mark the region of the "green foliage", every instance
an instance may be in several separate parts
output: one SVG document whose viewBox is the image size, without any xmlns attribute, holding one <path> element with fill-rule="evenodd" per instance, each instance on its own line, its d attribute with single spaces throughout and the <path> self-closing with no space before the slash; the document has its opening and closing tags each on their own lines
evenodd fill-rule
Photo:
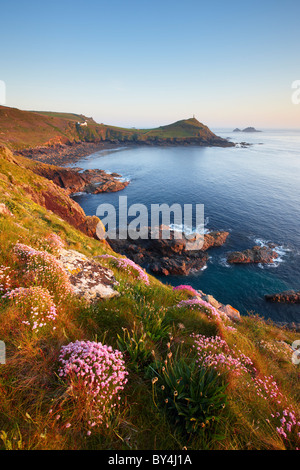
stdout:
<svg viewBox="0 0 300 470">
<path fill-rule="evenodd" d="M 148 339 L 147 333 L 137 330 L 136 325 L 134 325 L 134 328 L 130 331 L 126 328 L 123 329 L 123 337 L 117 334 L 117 343 L 118 347 L 124 354 L 127 366 L 132 370 L 136 372 L 140 372 L 144 370 L 151 362 L 152 356 L 152 346 Z"/>
<path fill-rule="evenodd" d="M 0 439 L 2 440 L 4 447 L 5 450 L 23 450 L 24 445 L 23 443 L 21 434 L 19 429 L 17 427 L 17 434 L 10 438 L 9 437 L 6 432 L 2 430 L 0 433 Z"/>
<path fill-rule="evenodd" d="M 166 339 L 170 334 L 170 325 L 165 322 L 165 317 L 158 311 L 153 307 L 146 305 L 145 307 L 137 316 L 141 321 L 146 332 L 146 334 L 153 342 L 157 342 Z"/>
<path fill-rule="evenodd" d="M 223 377 L 212 369 L 207 369 L 199 367 L 194 360 L 189 360 L 186 358 L 173 359 L 170 354 L 170 359 L 152 369 L 154 375 L 152 382 L 158 402 L 160 407 L 164 407 L 168 417 L 176 428 L 180 428 L 183 432 L 192 433 L 199 431 L 210 434 L 215 432 L 216 425 L 225 406 L 227 401 L 226 388 Z"/>
</svg>

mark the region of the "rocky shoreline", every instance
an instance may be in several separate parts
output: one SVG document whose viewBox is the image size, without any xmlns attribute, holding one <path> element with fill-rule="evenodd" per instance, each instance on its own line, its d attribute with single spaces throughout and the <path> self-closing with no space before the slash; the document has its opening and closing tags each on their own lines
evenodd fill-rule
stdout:
<svg viewBox="0 0 300 470">
<path fill-rule="evenodd" d="M 161 226 L 158 229 L 158 238 L 151 238 L 151 228 L 148 226 L 148 238 L 134 240 L 130 238 L 124 240 L 116 239 L 106 239 L 114 251 L 127 256 L 131 260 L 150 271 L 154 274 L 167 276 L 170 275 L 181 275 L 185 276 L 194 271 L 198 271 L 206 267 L 209 257 L 206 251 L 211 248 L 222 246 L 225 242 L 229 234 L 228 232 L 218 231 L 213 231 L 204 235 L 204 240 L 199 234 L 195 234 L 193 238 L 186 239 L 183 234 L 179 235 L 176 231 L 170 229 L 170 239 L 163 238 L 161 231 L 167 227 Z"/>
<path fill-rule="evenodd" d="M 104 150 L 112 150 L 120 148 L 147 146 L 190 146 L 194 145 L 199 146 L 213 146 L 232 147 L 237 145 L 224 139 L 219 138 L 211 142 L 202 140 L 198 138 L 176 139 L 159 139 L 157 138 L 152 140 L 137 141 L 115 140 L 108 141 L 86 142 L 79 141 L 66 143 L 60 142 L 52 144 L 19 150 L 15 152 L 18 155 L 44 163 L 63 166 L 67 166 L 75 163 L 83 158 L 88 156 L 96 152 Z"/>
<path fill-rule="evenodd" d="M 127 180 L 121 180 L 122 176 L 117 173 L 107 173 L 103 170 L 97 169 L 84 170 L 81 168 L 66 168 L 41 163 L 31 167 L 31 170 L 35 173 L 54 182 L 58 186 L 64 189 L 68 195 L 70 195 L 81 192 L 96 194 L 104 192 L 114 192 L 122 190 L 131 182 Z"/>
<path fill-rule="evenodd" d="M 98 141 L 100 142 L 78 142 L 60 143 L 52 145 L 42 146 L 27 149 L 19 150 L 16 154 L 32 159 L 39 162 L 63 166 L 67 166 L 74 163 L 83 158 L 88 156 L 93 153 L 103 150 L 112 150 L 121 146 L 122 144 L 117 143 Z"/>
<path fill-rule="evenodd" d="M 122 190 L 129 185 L 130 181 L 128 180 L 121 180 L 122 175 L 115 173 L 107 173 L 103 170 L 97 169 L 89 169 L 84 171 L 80 168 L 77 168 L 68 170 L 78 173 L 79 179 L 79 184 L 74 188 L 65 188 L 71 191 L 71 195 L 80 192 L 84 192 L 88 193 L 97 194 L 105 192 L 116 192 Z"/>
</svg>

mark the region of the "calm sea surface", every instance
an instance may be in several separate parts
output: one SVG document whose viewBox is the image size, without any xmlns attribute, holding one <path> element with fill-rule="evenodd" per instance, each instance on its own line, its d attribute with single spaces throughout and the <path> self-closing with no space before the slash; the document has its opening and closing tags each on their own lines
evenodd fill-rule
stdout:
<svg viewBox="0 0 300 470">
<path fill-rule="evenodd" d="M 230 304 L 244 313 L 250 311 L 275 321 L 300 323 L 300 305 L 276 305 L 265 302 L 263 295 L 289 289 L 300 290 L 300 131 L 267 130 L 260 133 L 247 134 L 215 129 L 216 134 L 236 142 L 244 141 L 254 144 L 246 148 L 156 147 L 136 147 L 97 152 L 74 164 L 85 169 L 97 168 L 121 174 L 132 182 L 122 192 L 94 195 L 82 194 L 73 196 L 88 215 L 95 215 L 98 205 L 105 202 L 118 206 L 119 196 L 128 196 L 128 204 L 141 203 L 149 207 L 156 203 L 204 204 L 207 229 L 227 230 L 230 234 L 224 247 L 209 250 L 210 258 L 206 269 L 187 277 L 161 277 L 162 281 L 177 285 L 184 283 L 211 294 L 221 302 Z M 227 265 L 226 254 L 231 251 L 242 250 L 268 241 L 277 243 L 279 256 L 275 265 Z"/>
</svg>

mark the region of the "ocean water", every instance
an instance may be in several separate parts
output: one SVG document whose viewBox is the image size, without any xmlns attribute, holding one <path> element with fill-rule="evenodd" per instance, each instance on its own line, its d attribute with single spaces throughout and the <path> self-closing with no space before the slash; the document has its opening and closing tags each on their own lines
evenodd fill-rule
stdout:
<svg viewBox="0 0 300 470">
<path fill-rule="evenodd" d="M 230 234 L 224 246 L 209 250 L 210 258 L 206 269 L 186 277 L 174 276 L 159 278 L 164 282 L 174 285 L 188 284 L 214 296 L 222 303 L 229 303 L 242 313 L 251 312 L 278 322 L 300 323 L 300 305 L 271 304 L 264 300 L 264 295 L 291 289 L 300 290 L 300 131 L 266 130 L 256 134 L 234 133 L 230 130 L 214 129 L 217 134 L 236 142 L 244 141 L 253 144 L 248 147 L 223 148 L 211 147 L 131 147 L 100 151 L 74 164 L 85 169 L 96 168 L 119 173 L 131 182 L 122 192 L 93 195 L 81 194 L 72 197 L 82 206 L 87 215 L 95 215 L 99 204 L 110 203 L 118 207 L 119 196 L 128 196 L 128 204 L 141 203 L 149 207 L 156 203 L 204 204 L 207 230 L 227 230 Z M 226 256 L 229 251 L 241 250 L 273 241 L 278 247 L 279 259 L 272 265 L 227 265 Z"/>
</svg>

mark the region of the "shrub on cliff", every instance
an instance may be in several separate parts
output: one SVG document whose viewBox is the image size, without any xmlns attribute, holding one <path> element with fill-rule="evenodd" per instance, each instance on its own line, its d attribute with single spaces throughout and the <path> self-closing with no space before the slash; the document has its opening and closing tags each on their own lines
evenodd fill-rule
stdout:
<svg viewBox="0 0 300 470">
<path fill-rule="evenodd" d="M 4 296 L 6 298 L 20 310 L 23 316 L 22 324 L 28 325 L 34 333 L 51 329 L 54 330 L 56 329 L 55 323 L 57 315 L 56 308 L 51 295 L 50 295 L 48 290 L 35 285 L 34 287 L 25 288 L 21 287 L 10 291 Z"/>
<path fill-rule="evenodd" d="M 115 408 L 118 407 L 121 399 L 121 394 L 127 381 L 128 372 L 126 371 L 122 353 L 117 350 L 113 350 L 112 347 L 95 342 L 89 341 L 76 341 L 62 347 L 59 358 L 60 365 L 59 376 L 67 382 L 69 387 L 67 393 L 71 398 L 75 400 L 77 411 L 88 428 L 88 436 L 91 432 L 93 427 L 97 427 L 105 423 L 108 427 L 108 422 Z"/>
<path fill-rule="evenodd" d="M 45 251 L 40 251 L 26 245 L 18 243 L 14 246 L 14 251 L 20 261 L 24 263 L 24 280 L 30 284 L 37 285 L 47 288 L 57 302 L 59 302 L 64 297 L 73 293 L 73 289 L 67 273 L 60 262 L 51 254 Z"/>
<path fill-rule="evenodd" d="M 166 359 L 155 371 L 155 375 L 152 380 L 155 398 L 158 404 L 166 413 L 171 422 L 176 428 L 188 433 L 202 432 L 211 438 L 216 429 L 216 425 L 225 406 L 227 401 L 226 386 L 222 377 L 212 369 L 200 368 L 193 359 L 173 357 L 172 353 L 169 351 Z"/>
</svg>

